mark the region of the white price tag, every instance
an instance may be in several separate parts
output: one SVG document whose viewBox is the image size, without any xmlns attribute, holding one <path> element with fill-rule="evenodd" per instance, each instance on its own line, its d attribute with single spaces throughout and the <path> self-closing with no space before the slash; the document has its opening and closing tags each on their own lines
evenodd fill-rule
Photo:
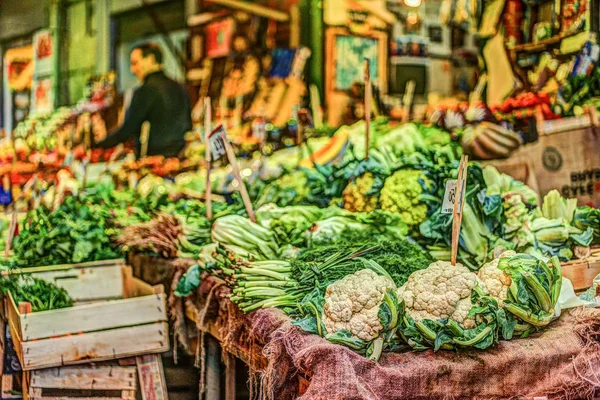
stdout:
<svg viewBox="0 0 600 400">
<path fill-rule="evenodd" d="M 138 176 L 136 172 L 132 171 L 131 171 L 128 176 L 128 184 L 130 189 L 134 190 L 137 188 L 138 180 Z"/>
<path fill-rule="evenodd" d="M 455 201 L 458 197 L 459 200 L 463 198 L 462 193 L 465 188 L 464 182 L 461 193 L 457 193 L 457 180 L 447 180 L 446 187 L 444 197 L 442 205 L 442 214 L 453 214 Z M 458 213 L 461 213 L 462 208 L 462 204 L 460 202 L 458 205 Z"/>
<path fill-rule="evenodd" d="M 442 214 L 452 214 L 454 209 L 454 204 L 456 200 L 457 195 L 456 190 L 457 184 L 457 180 L 447 180 L 446 187 L 442 207 Z"/>
<path fill-rule="evenodd" d="M 80 166 L 80 172 L 82 176 L 86 174 L 86 170 L 90 160 L 86 158 L 84 158 L 81 163 Z"/>
<path fill-rule="evenodd" d="M 225 135 L 225 131 L 222 125 L 220 125 L 209 135 L 209 142 L 212 162 L 213 161 L 217 160 L 226 155 L 226 150 L 224 140 Z"/>
</svg>

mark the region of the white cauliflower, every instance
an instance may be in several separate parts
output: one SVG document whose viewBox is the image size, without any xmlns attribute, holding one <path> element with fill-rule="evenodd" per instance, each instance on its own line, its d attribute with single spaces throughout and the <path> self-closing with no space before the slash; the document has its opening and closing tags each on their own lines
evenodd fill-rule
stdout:
<svg viewBox="0 0 600 400">
<path fill-rule="evenodd" d="M 508 291 L 512 282 L 510 276 L 498 268 L 498 265 L 501 258 L 514 256 L 517 254 L 513 251 L 505 251 L 495 259 L 481 267 L 477 274 L 477 275 L 485 284 L 490 295 L 498 300 L 499 307 L 503 307 L 503 302 L 508 299 Z"/>
<path fill-rule="evenodd" d="M 424 319 L 437 320 L 450 318 L 468 329 L 476 327 L 475 321 L 467 317 L 472 306 L 471 299 L 471 293 L 473 289 L 478 284 L 485 289 L 485 285 L 479 279 L 476 274 L 472 272 L 466 267 L 460 264 L 453 266 L 448 261 L 438 261 L 433 263 L 426 269 L 413 272 L 406 283 L 398 291 L 398 297 L 405 302 L 407 315 L 417 321 Z"/>
<path fill-rule="evenodd" d="M 378 275 L 370 269 L 364 269 L 331 284 L 327 287 L 325 295 L 325 304 L 323 310 L 323 321 L 328 334 L 332 334 L 341 330 L 347 330 L 355 337 L 366 341 L 370 341 L 378 337 L 380 333 L 384 328 L 378 315 L 385 293 L 389 290 L 396 290 L 395 284 L 389 278 Z"/>
</svg>

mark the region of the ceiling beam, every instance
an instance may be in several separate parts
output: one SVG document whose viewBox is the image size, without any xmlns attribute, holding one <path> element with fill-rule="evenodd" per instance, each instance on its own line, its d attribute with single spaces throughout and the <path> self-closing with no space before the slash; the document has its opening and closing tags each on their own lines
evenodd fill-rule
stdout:
<svg viewBox="0 0 600 400">
<path fill-rule="evenodd" d="M 280 22 L 285 22 L 289 21 L 289 16 L 287 13 L 264 6 L 257 4 L 251 4 L 244 1 L 238 0 L 210 0 L 210 2 L 220 5 L 236 9 L 242 11 L 248 12 L 255 15 L 264 17 Z"/>
</svg>

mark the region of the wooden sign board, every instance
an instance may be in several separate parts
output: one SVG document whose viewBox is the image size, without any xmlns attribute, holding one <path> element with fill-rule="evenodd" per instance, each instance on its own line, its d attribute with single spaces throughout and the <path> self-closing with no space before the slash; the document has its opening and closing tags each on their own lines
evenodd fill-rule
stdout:
<svg viewBox="0 0 600 400">
<path fill-rule="evenodd" d="M 138 372 L 141 392 L 143 400 L 168 400 L 168 396 L 162 361 L 159 355 L 146 355 L 137 357 L 136 358 Z"/>
</svg>

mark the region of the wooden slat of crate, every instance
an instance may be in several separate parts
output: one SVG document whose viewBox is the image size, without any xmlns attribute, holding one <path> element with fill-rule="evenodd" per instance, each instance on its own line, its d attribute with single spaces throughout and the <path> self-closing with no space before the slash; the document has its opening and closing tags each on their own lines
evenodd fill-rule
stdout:
<svg viewBox="0 0 600 400">
<path fill-rule="evenodd" d="M 104 390 L 135 390 L 137 382 L 137 367 L 109 366 L 101 366 L 97 367 L 69 367 L 53 368 L 41 370 L 35 370 L 31 372 L 30 388 L 78 389 L 95 390 L 99 389 Z"/>
<path fill-rule="evenodd" d="M 585 290 L 592 286 L 594 278 L 600 273 L 600 257 L 595 255 L 585 260 L 576 260 L 568 262 L 562 264 L 562 275 L 567 278 L 572 282 L 575 291 Z"/>
<path fill-rule="evenodd" d="M 15 347 L 21 347 L 22 369 L 28 370 L 83 363 L 94 361 L 100 361 L 133 356 L 143 354 L 163 352 L 169 350 L 169 337 L 168 324 L 164 322 L 157 323 L 81 334 L 19 343 L 15 343 Z M 16 342 L 20 342 L 20 338 L 13 338 Z"/>
<path fill-rule="evenodd" d="M 119 265 L 122 266 L 126 265 L 125 259 L 112 259 L 110 260 L 106 260 L 87 262 L 68 264 L 64 264 L 45 266 L 36 266 L 24 268 L 8 270 L 9 271 L 3 271 L 3 274 L 9 273 L 14 274 L 27 274 L 31 272 L 43 272 L 51 270 L 67 270 L 77 268 L 93 268 L 98 267 Z"/>
<path fill-rule="evenodd" d="M 3 316 L 4 314 L 3 308 L 4 304 L 3 300 L 0 299 L 0 313 L 0 378 L 2 377 L 4 366 L 5 341 L 6 326 L 6 322 Z"/>
<path fill-rule="evenodd" d="M 135 297 L 146 296 L 158 293 L 164 293 L 164 287 L 161 285 L 151 286 L 144 282 L 136 278 L 132 278 L 129 280 L 130 284 L 127 290 L 128 292 L 128 297 Z"/>
<path fill-rule="evenodd" d="M 64 400 L 88 398 L 96 400 L 103 399 L 135 399 L 137 383 L 137 371 L 135 367 L 125 367 L 117 365 L 103 365 L 101 366 L 77 366 L 37 370 L 25 373 L 25 378 L 28 382 L 27 389 L 27 396 L 29 400 L 46 399 L 60 399 Z M 117 391 L 119 396 L 107 397 L 106 391 Z M 45 390 L 53 390 L 52 395 L 46 395 Z M 77 395 L 73 395 L 73 391 L 82 391 Z M 98 391 L 98 396 L 93 395 L 93 391 Z M 88 395 L 92 397 L 85 397 L 80 394 Z"/>
<path fill-rule="evenodd" d="M 8 318 L 8 322 L 10 335 L 13 341 L 14 349 L 20 361 L 22 362 L 23 358 L 21 346 L 19 344 L 21 341 L 21 329 L 19 313 L 12 296 L 7 296 L 4 302 L 5 314 Z"/>
<path fill-rule="evenodd" d="M 162 321 L 166 321 L 165 306 L 165 298 L 163 294 L 154 295 L 128 299 L 96 303 L 64 309 L 20 315 L 20 322 L 22 329 L 22 340 L 27 341 L 65 335 L 98 331 L 115 327 L 140 325 Z"/>
<path fill-rule="evenodd" d="M 77 302 L 110 299 L 117 299 L 123 297 L 123 274 L 122 269 L 124 265 L 122 261 L 118 262 L 113 262 L 109 265 L 105 262 L 98 265 L 86 264 L 83 266 L 59 266 L 39 267 L 23 269 L 9 272 L 12 274 L 30 274 L 38 278 L 51 282 L 68 291 L 70 296 Z"/>
</svg>

